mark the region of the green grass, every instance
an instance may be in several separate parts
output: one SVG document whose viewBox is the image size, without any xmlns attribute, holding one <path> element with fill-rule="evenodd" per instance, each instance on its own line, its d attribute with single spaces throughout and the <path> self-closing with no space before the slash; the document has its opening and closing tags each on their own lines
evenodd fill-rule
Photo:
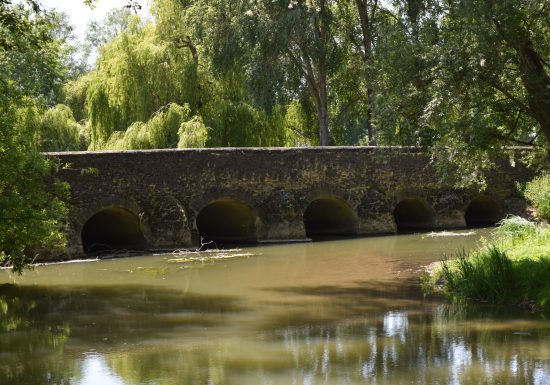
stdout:
<svg viewBox="0 0 550 385">
<path fill-rule="evenodd" d="M 531 182 L 527 183 L 524 192 L 525 198 L 532 204 L 536 211 L 539 218 L 550 222 L 550 173 L 547 173 L 535 178 Z"/>
<path fill-rule="evenodd" d="M 490 239 L 485 240 L 482 247 L 470 253 L 462 252 L 450 259 L 444 260 L 425 283 L 425 287 L 442 292 L 449 297 L 458 301 L 479 301 L 497 304 L 518 304 L 533 303 L 537 309 L 550 312 L 550 227 L 533 223 L 518 217 L 511 217 L 502 221 L 495 233 Z M 442 283 L 437 287 L 436 282 Z"/>
</svg>

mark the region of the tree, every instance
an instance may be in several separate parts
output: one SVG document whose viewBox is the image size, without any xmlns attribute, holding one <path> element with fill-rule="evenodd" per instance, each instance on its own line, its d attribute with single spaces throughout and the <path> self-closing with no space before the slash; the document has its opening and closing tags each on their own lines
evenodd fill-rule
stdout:
<svg viewBox="0 0 550 385">
<path fill-rule="evenodd" d="M 129 27 L 111 42 L 102 47 L 96 70 L 92 73 L 86 100 L 89 122 L 92 135 L 92 149 L 100 149 L 114 131 L 124 131 L 133 123 L 138 121 L 145 122 L 158 110 L 169 103 L 188 104 L 194 114 L 199 99 L 197 83 L 199 79 L 196 67 L 190 53 L 176 49 L 168 42 L 158 39 L 155 26 L 149 24 L 141 25 L 137 18 Z"/>
<path fill-rule="evenodd" d="M 547 21 L 549 12 L 543 1 L 533 0 L 521 3 L 509 1 L 499 2 L 498 6 L 489 1 L 465 0 L 456 2 L 441 1 L 438 5 L 439 38 L 436 46 L 437 62 L 432 70 L 435 75 L 431 96 L 424 113 L 424 124 L 434 128 L 435 135 L 431 151 L 437 159 L 443 175 L 448 175 L 462 184 L 477 182 L 483 183 L 482 170 L 493 166 L 495 158 L 507 153 L 507 146 L 521 144 L 546 149 L 550 148 L 546 135 L 545 111 L 550 109 L 548 94 L 543 88 L 548 79 L 547 72 L 550 50 L 547 42 L 550 35 Z"/>
<path fill-rule="evenodd" d="M 40 154 L 34 142 L 37 123 L 35 109 L 61 98 L 61 85 L 67 72 L 63 62 L 62 45 L 55 34 L 61 26 L 58 16 L 42 12 L 37 2 L 30 1 L 16 6 L 5 0 L 0 3 L 0 95 L 0 264 L 12 266 L 14 270 L 19 272 L 32 261 L 39 249 L 50 249 L 63 246 L 64 238 L 60 227 L 66 215 L 66 208 L 62 201 L 67 190 L 54 182 L 51 173 L 55 165 Z"/>
<path fill-rule="evenodd" d="M 474 29 L 477 39 L 482 47 L 489 50 L 489 44 L 499 48 L 506 53 L 505 60 L 511 70 L 503 66 L 498 69 L 496 76 L 482 74 L 482 79 L 506 98 L 513 100 L 517 99 L 501 86 L 496 78 L 499 75 L 520 80 L 523 87 L 521 99 L 517 100 L 518 108 L 523 108 L 525 113 L 531 116 L 539 125 L 539 131 L 533 134 L 543 133 L 550 145 L 550 77 L 548 73 L 550 65 L 550 47 L 548 40 L 550 33 L 550 7 L 546 1 L 534 0 L 519 2 L 508 0 L 502 1 L 486 0 L 482 1 L 468 0 L 457 3 L 453 9 L 461 20 L 465 20 L 469 16 L 475 16 L 474 23 L 470 23 Z M 495 60 L 487 57 L 486 61 Z M 516 129 L 510 126 L 510 130 Z"/>
<path fill-rule="evenodd" d="M 273 110 L 297 100 L 306 100 L 301 96 L 305 93 L 313 102 L 319 130 L 319 142 L 323 145 L 329 144 L 329 93 L 328 88 L 329 76 L 336 66 L 337 46 L 334 41 L 332 11 L 335 1 L 297 1 L 247 2 L 232 0 L 211 0 L 196 2 L 177 0 L 156 1 L 157 13 L 165 16 L 157 18 L 162 25 L 165 19 L 164 36 L 176 35 L 183 46 L 196 48 L 202 64 L 209 68 L 219 85 L 218 89 L 225 93 L 224 97 L 232 99 L 232 103 L 245 103 L 255 109 L 262 110 L 269 116 Z"/>
<path fill-rule="evenodd" d="M 329 144 L 329 86 L 330 78 L 340 63 L 341 55 L 335 36 L 336 27 L 334 13 L 337 2 L 328 0 L 302 1 L 287 1 L 259 2 L 246 11 L 247 18 L 243 20 L 248 30 L 248 42 L 254 49 L 252 57 L 258 61 L 251 66 L 256 78 L 262 80 L 262 84 L 254 89 L 262 89 L 277 94 L 277 88 L 286 88 L 289 95 L 295 94 L 297 89 L 304 85 L 304 89 L 314 102 L 319 133 L 319 144 L 324 146 Z"/>
<path fill-rule="evenodd" d="M 437 128 L 424 122 L 424 114 L 429 101 L 433 95 L 433 85 L 437 73 L 435 69 L 438 63 L 439 28 L 437 24 L 438 16 L 434 16 L 435 8 L 427 6 L 423 0 L 394 1 L 392 7 L 378 9 L 376 24 L 376 43 L 373 49 L 370 66 L 371 88 L 376 91 L 372 100 L 372 118 L 377 130 L 377 137 L 380 143 L 394 145 L 411 145 L 429 148 L 437 137 Z"/>
<path fill-rule="evenodd" d="M 40 151 L 52 152 L 84 150 L 87 148 L 86 137 L 84 127 L 77 123 L 70 108 L 64 104 L 59 104 L 40 113 L 37 108 L 28 108 L 28 113 L 34 116 L 32 122 L 35 133 L 33 141 Z"/>
<path fill-rule="evenodd" d="M 120 34 L 129 28 L 133 15 L 131 10 L 127 6 L 122 8 L 115 8 L 109 11 L 101 21 L 93 21 L 89 23 L 87 27 L 83 50 L 83 61 L 88 61 L 90 56 L 95 57 L 99 53 L 99 49 L 116 38 Z"/>
<path fill-rule="evenodd" d="M 365 117 L 365 122 L 368 139 L 368 144 L 375 145 L 376 141 L 375 131 L 373 121 L 373 108 L 375 97 L 375 91 L 373 78 L 374 58 L 374 52 L 376 43 L 377 31 L 377 21 L 380 10 L 380 5 L 378 0 L 355 0 L 355 4 L 358 23 L 349 24 L 360 28 L 360 34 L 355 31 L 350 31 L 350 36 L 364 64 L 364 68 L 366 79 L 366 94 Z"/>
<path fill-rule="evenodd" d="M 0 264 L 12 266 L 15 271 L 21 272 L 24 267 L 33 260 L 37 251 L 44 248 L 51 249 L 64 246 L 64 237 L 59 226 L 67 212 L 63 203 L 64 191 L 62 187 L 52 190 L 45 187 L 54 185 L 50 174 L 54 165 L 38 152 L 33 142 L 34 132 L 30 123 L 22 121 L 21 107 L 17 108 L 13 106 L 15 100 L 2 97 L 0 112 L 0 164 L 0 232 Z M 27 102 L 20 99 L 16 101 L 20 105 Z M 8 90 L 3 88 L 2 96 Z"/>
</svg>

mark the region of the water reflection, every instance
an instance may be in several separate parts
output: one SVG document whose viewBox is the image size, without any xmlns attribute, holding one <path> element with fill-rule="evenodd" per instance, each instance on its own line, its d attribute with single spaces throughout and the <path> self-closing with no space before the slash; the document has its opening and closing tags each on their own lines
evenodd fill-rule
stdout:
<svg viewBox="0 0 550 385">
<path fill-rule="evenodd" d="M 282 335 L 283 345 L 292 357 L 295 374 L 303 373 L 300 383 L 354 383 L 393 384 L 426 383 L 457 384 L 497 383 L 506 384 L 546 384 L 550 382 L 550 328 L 547 323 L 533 320 L 529 323 L 533 333 L 545 336 L 542 341 L 535 338 L 526 339 L 524 335 L 514 335 L 512 330 L 495 323 L 495 330 L 488 324 L 483 332 L 468 333 L 466 318 L 460 332 L 455 327 L 445 333 L 447 320 L 441 317 L 432 318 L 430 314 L 420 315 L 413 311 L 390 311 L 367 320 L 338 324 L 331 328 L 287 328 Z M 441 306 L 434 309 L 432 314 L 448 314 L 447 308 Z"/>
<path fill-rule="evenodd" d="M 109 300 L 102 299 L 105 289 L 85 295 L 80 290 L 71 294 L 41 289 L 20 291 L 9 286 L 10 296 L 2 295 L 3 309 L 0 338 L 2 357 L 0 383 L 13 384 L 213 384 L 399 384 L 420 383 L 460 384 L 489 383 L 514 384 L 547 384 L 550 376 L 550 325 L 540 315 L 500 320 L 501 315 L 486 308 L 461 308 L 427 302 L 405 307 L 382 306 L 377 310 L 359 311 L 354 314 L 337 312 L 333 319 L 325 323 L 293 322 L 261 322 L 246 326 L 233 324 L 228 318 L 223 322 L 205 323 L 199 328 L 174 328 L 175 323 L 167 323 L 158 315 L 196 311 L 236 315 L 243 311 L 229 299 L 207 298 L 177 301 L 171 294 L 147 290 L 138 296 L 152 308 L 148 313 L 124 287 L 120 292 L 127 295 Z M 129 323 L 123 313 L 131 310 L 141 321 Z M 78 350 L 91 347 L 98 352 L 83 355 Z M 214 306 L 203 305 L 210 301 Z"/>
<path fill-rule="evenodd" d="M 390 311 L 384 315 L 383 327 L 385 335 L 388 337 L 393 337 L 397 336 L 403 344 L 406 333 L 408 329 L 408 317 L 405 312 L 397 311 Z"/>
<path fill-rule="evenodd" d="M 87 355 L 82 364 L 78 366 L 80 350 L 112 351 L 122 346 L 128 347 L 140 341 L 162 338 L 168 331 L 185 333 L 198 328 L 201 332 L 225 322 L 225 314 L 244 311 L 235 298 L 191 293 L 152 287 L 122 286 L 91 288 L 73 287 L 58 288 L 35 286 L 0 285 L 0 384 L 103 384 L 120 384 L 125 382 L 112 374 L 99 354 Z"/>
<path fill-rule="evenodd" d="M 122 261 L 83 266 L 62 266 L 53 271 L 37 269 L 36 276 L 17 285 L 0 285 L 0 384 L 100 384 L 117 385 L 152 384 L 165 385 L 188 384 L 234 385 L 398 384 L 550 384 L 550 322 L 542 315 L 531 315 L 502 308 L 446 305 L 439 300 L 424 298 L 413 273 L 394 277 L 403 265 L 415 267 L 415 260 L 399 254 L 387 259 L 365 253 L 362 243 L 353 240 L 351 252 L 335 256 L 335 245 L 262 249 L 262 257 L 219 263 L 200 270 L 175 272 L 161 277 L 127 274 L 121 265 L 162 268 L 165 262 L 158 258 Z M 62 281 L 71 270 L 79 273 L 82 280 L 79 285 L 70 285 Z M 63 284 L 43 284 L 48 278 Z"/>
<path fill-rule="evenodd" d="M 81 366 L 82 378 L 79 380 L 73 380 L 75 384 L 82 385 L 95 385 L 99 384 L 106 385 L 124 385 L 125 383 L 124 379 L 115 374 L 111 368 L 107 364 L 103 356 L 96 354 L 87 354 L 84 359 Z"/>
</svg>

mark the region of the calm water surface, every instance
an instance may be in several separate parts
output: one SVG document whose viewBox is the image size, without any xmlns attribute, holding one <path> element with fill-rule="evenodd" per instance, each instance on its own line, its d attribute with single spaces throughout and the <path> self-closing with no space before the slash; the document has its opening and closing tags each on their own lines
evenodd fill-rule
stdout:
<svg viewBox="0 0 550 385">
<path fill-rule="evenodd" d="M 418 235 L 405 235 L 303 244 L 256 247 L 220 254 L 168 255 L 43 266 L 20 277 L 0 270 L 0 384 L 103 384 L 107 385 L 164 384 L 312 385 L 319 384 L 550 384 L 550 320 L 510 309 L 451 306 L 440 300 L 423 297 L 418 286 L 417 271 L 422 266 L 439 259 L 442 254 L 472 247 L 487 230 L 477 230 L 475 235 L 429 237 Z"/>
</svg>

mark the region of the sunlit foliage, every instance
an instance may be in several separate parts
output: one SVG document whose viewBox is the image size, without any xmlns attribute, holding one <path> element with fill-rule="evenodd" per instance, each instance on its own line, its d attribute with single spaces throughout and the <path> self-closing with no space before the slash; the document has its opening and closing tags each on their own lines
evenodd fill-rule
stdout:
<svg viewBox="0 0 550 385">
<path fill-rule="evenodd" d="M 0 265 L 8 265 L 18 272 L 32 261 L 40 248 L 56 248 L 64 245 L 64 237 L 58 225 L 67 213 L 61 199 L 65 193 L 62 185 L 53 192 L 45 189 L 46 183 L 52 185 L 52 180 L 50 175 L 53 165 L 38 152 L 34 142 L 33 120 L 35 115 L 27 111 L 36 108 L 30 100 L 18 99 L 18 104 L 27 106 L 16 109 L 9 106 L 14 100 L 7 100 L 3 92 L 0 110 L 0 181 Z"/>
<path fill-rule="evenodd" d="M 70 108 L 61 104 L 59 104 L 39 114 L 35 108 L 27 112 L 38 115 L 33 123 L 37 128 L 34 140 L 40 151 L 60 151 L 83 150 L 87 149 L 85 127 L 77 123 L 74 118 Z"/>
<path fill-rule="evenodd" d="M 56 186 L 50 174 L 54 166 L 39 153 L 35 141 L 39 122 L 37 110 L 42 109 L 44 103 L 56 101 L 60 96 L 61 84 L 68 69 L 63 67 L 62 42 L 58 41 L 54 33 L 56 19 L 41 14 L 32 8 L 0 2 L 0 15 L 3 20 L 11 20 L 11 25 L 3 23 L 0 27 L 0 222 L 0 265 L 10 265 L 16 271 L 21 271 L 35 256 L 40 248 L 52 249 L 64 245 L 64 237 L 59 226 L 66 216 L 66 209 L 61 199 L 66 195 L 63 186 Z"/>
<path fill-rule="evenodd" d="M 178 145 L 179 148 L 202 148 L 206 147 L 207 142 L 210 129 L 205 126 L 200 116 L 194 116 L 192 119 L 186 122 L 182 123 L 178 131 L 179 140 Z"/>
<path fill-rule="evenodd" d="M 169 103 L 188 104 L 194 109 L 198 101 L 197 86 L 198 78 L 195 65 L 186 52 L 173 49 L 169 44 L 158 39 L 153 25 L 149 24 L 142 26 L 136 18 L 127 31 L 123 32 L 113 41 L 101 48 L 101 54 L 87 92 L 87 106 L 92 138 L 91 149 L 99 148 L 108 140 L 112 132 L 126 130 L 133 122 L 146 121 L 161 107 Z"/>
<path fill-rule="evenodd" d="M 460 301 L 480 301 L 507 305 L 526 304 L 535 309 L 549 311 L 550 307 L 550 286 L 548 282 L 548 274 L 550 274 L 550 229 L 517 217 L 513 217 L 503 220 L 493 237 L 480 248 L 469 253 L 461 253 L 454 258 L 443 262 L 440 268 L 432 278 L 431 285 L 438 281 L 443 282 L 442 290 L 450 297 Z"/>
<path fill-rule="evenodd" d="M 175 104 L 170 104 L 157 111 L 148 122 L 133 122 L 125 131 L 116 131 L 112 133 L 107 141 L 102 145 L 101 149 L 117 150 L 136 149 L 175 148 L 179 141 L 178 133 L 182 124 L 187 121 L 190 113 L 190 109 L 188 105 L 182 106 Z"/>
<path fill-rule="evenodd" d="M 530 201 L 535 208 L 538 216 L 542 219 L 550 222 L 550 174 L 547 173 L 535 178 L 531 182 L 527 183 L 524 193 L 525 197 Z"/>
</svg>

